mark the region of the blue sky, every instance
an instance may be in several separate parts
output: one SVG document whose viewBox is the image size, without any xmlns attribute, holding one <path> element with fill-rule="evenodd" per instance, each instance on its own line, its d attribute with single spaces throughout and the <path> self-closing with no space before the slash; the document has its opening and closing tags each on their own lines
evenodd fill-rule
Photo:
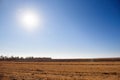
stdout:
<svg viewBox="0 0 120 80">
<path fill-rule="evenodd" d="M 118 0 L 0 0 L 0 55 L 15 56 L 30 56 L 43 57 L 62 58 L 87 58 L 108 57 L 120 57 L 120 1 Z M 18 10 L 28 8 L 37 12 L 42 16 L 43 21 L 43 25 L 38 27 L 43 27 L 38 29 L 34 32 L 30 33 L 21 28 L 21 24 L 20 26 L 17 21 L 18 21 L 16 17 L 20 15 L 16 15 Z"/>
</svg>

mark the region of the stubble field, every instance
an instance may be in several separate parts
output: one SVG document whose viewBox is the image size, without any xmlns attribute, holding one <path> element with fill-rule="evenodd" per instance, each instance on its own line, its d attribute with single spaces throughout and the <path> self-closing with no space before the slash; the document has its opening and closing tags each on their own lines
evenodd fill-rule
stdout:
<svg viewBox="0 0 120 80">
<path fill-rule="evenodd" d="M 0 80 L 120 80 L 120 62 L 17 62 L 1 61 L 0 64 Z"/>
</svg>

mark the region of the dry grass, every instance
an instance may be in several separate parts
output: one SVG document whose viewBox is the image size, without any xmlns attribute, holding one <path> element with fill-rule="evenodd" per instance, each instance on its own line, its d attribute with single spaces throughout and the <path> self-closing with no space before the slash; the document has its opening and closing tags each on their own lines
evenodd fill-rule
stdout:
<svg viewBox="0 0 120 80">
<path fill-rule="evenodd" d="M 120 62 L 0 62 L 0 80 L 120 80 Z"/>
</svg>

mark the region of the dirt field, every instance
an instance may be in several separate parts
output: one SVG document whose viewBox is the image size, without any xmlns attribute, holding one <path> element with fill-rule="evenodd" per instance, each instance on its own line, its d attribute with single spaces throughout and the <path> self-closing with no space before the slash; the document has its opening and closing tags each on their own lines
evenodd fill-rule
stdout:
<svg viewBox="0 0 120 80">
<path fill-rule="evenodd" d="M 0 80 L 120 80 L 120 62 L 8 62 L 4 61 L 6 62 L 0 62 Z"/>
</svg>

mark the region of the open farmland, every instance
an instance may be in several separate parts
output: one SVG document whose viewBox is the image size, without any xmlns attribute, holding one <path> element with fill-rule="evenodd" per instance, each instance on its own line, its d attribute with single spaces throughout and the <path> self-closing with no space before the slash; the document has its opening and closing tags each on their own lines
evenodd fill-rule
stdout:
<svg viewBox="0 0 120 80">
<path fill-rule="evenodd" d="M 120 80 L 120 62 L 21 62 L 5 61 L 1 61 L 0 64 L 0 80 Z"/>
</svg>

